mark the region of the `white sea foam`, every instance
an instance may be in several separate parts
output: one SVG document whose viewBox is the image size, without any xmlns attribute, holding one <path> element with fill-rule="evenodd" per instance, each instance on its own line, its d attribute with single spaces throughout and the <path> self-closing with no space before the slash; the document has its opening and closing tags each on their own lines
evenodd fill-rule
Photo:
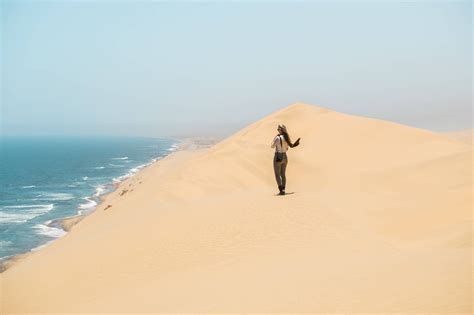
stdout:
<svg viewBox="0 0 474 315">
<path fill-rule="evenodd" d="M 111 159 L 113 160 L 126 160 L 129 158 L 125 156 L 126 157 L 117 157 Z"/>
<path fill-rule="evenodd" d="M 83 214 L 84 212 L 93 209 L 96 205 L 97 207 L 97 202 L 92 199 L 89 197 L 82 198 L 87 201 L 86 203 L 79 205 L 80 206 L 77 208 L 81 209 L 77 212 L 80 214 Z"/>
<path fill-rule="evenodd" d="M 2 211 L 0 211 L 0 223 L 23 223 L 30 219 L 35 217 L 31 215 L 30 214 L 18 213 L 10 213 Z"/>
<path fill-rule="evenodd" d="M 174 144 L 170 146 L 171 147 L 166 150 L 170 151 L 174 151 L 180 146 L 178 144 Z"/>
<path fill-rule="evenodd" d="M 86 179 L 87 181 L 89 177 L 88 176 L 84 176 L 83 178 L 82 176 L 82 180 L 86 181 Z"/>
<path fill-rule="evenodd" d="M 69 193 L 46 193 L 36 196 L 42 198 L 36 198 L 33 200 L 47 200 L 60 201 L 64 201 L 71 200 L 75 198 L 74 195 L 73 195 Z"/>
<path fill-rule="evenodd" d="M 36 233 L 42 235 L 44 235 L 55 238 L 58 238 L 66 234 L 67 233 L 63 230 L 59 228 L 51 227 L 48 226 L 43 224 L 37 224 L 32 228 L 36 229 Z"/>
<path fill-rule="evenodd" d="M 130 171 L 131 174 L 133 174 L 137 173 L 140 169 L 139 167 L 134 167 L 136 168 L 132 168 Z"/>
<path fill-rule="evenodd" d="M 129 170 L 126 174 L 121 176 L 115 177 L 112 179 L 114 183 L 119 183 L 135 175 L 138 171 L 147 166 L 150 165 L 158 160 L 163 158 L 166 154 L 163 156 L 161 156 L 151 159 L 150 162 L 140 165 Z M 124 165 L 121 165 L 109 164 L 110 166 L 117 167 L 124 167 Z"/>
<path fill-rule="evenodd" d="M 34 211 L 37 209 L 44 209 L 48 210 L 45 212 L 52 210 L 54 206 L 54 204 L 49 204 L 45 205 L 21 205 L 7 206 L 3 206 L 3 208 L 8 209 L 24 208 L 28 208 L 32 210 L 29 211 Z"/>
<path fill-rule="evenodd" d="M 94 196 L 96 196 L 97 197 L 101 195 L 106 191 L 106 187 L 103 185 L 98 185 L 96 188 Z"/>
<path fill-rule="evenodd" d="M 113 179 L 114 182 L 116 183 L 121 182 L 132 176 L 134 174 L 127 173 L 127 174 L 114 178 Z"/>
<path fill-rule="evenodd" d="M 94 167 L 94 169 L 103 169 L 106 167 L 102 166 L 98 166 L 100 167 Z"/>
<path fill-rule="evenodd" d="M 151 162 L 149 163 L 144 164 L 137 166 L 138 167 L 132 169 L 131 171 L 133 171 L 135 173 L 142 169 L 143 168 L 151 164 Z"/>
<path fill-rule="evenodd" d="M 28 189 L 36 187 L 35 185 L 29 185 L 27 186 L 23 186 L 20 188 L 24 189 Z"/>
<path fill-rule="evenodd" d="M 84 197 L 86 198 L 82 198 L 87 201 L 86 203 L 79 205 L 79 208 L 82 209 L 88 209 L 93 207 L 97 205 L 97 202 L 88 197 Z"/>
<path fill-rule="evenodd" d="M 148 162 L 150 163 L 143 164 L 138 166 L 131 169 L 124 175 L 117 177 L 113 178 L 113 182 L 118 183 L 123 181 L 133 176 L 137 173 L 143 168 L 151 164 L 153 162 Z"/>
<path fill-rule="evenodd" d="M 5 206 L 2 208 L 8 211 L 5 211 L 0 211 L 0 223 L 23 223 L 34 218 L 46 213 L 50 211 L 54 208 L 54 204 L 49 204 L 47 205 L 23 205 L 9 206 Z M 6 209 L 23 209 L 21 210 L 17 210 L 13 212 L 13 210 L 9 211 Z"/>
</svg>

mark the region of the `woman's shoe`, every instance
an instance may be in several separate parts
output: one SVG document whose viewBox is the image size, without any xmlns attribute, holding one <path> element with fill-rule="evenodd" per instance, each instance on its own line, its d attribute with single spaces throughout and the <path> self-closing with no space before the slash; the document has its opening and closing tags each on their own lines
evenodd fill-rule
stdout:
<svg viewBox="0 0 474 315">
<path fill-rule="evenodd" d="M 285 194 L 284 187 L 285 186 L 279 186 L 279 194 L 277 195 L 284 195 Z"/>
</svg>

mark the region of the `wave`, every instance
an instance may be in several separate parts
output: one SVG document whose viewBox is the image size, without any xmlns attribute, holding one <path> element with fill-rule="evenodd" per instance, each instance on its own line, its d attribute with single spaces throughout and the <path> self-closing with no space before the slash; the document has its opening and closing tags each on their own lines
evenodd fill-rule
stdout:
<svg viewBox="0 0 474 315">
<path fill-rule="evenodd" d="M 96 186 L 95 187 L 95 193 L 91 196 L 81 198 L 87 202 L 84 203 L 79 205 L 78 208 L 78 214 L 82 215 L 86 212 L 89 212 L 93 210 L 98 204 L 97 199 L 98 201 L 98 197 L 104 194 L 108 191 L 107 188 L 106 184 L 100 184 Z"/>
<path fill-rule="evenodd" d="M 33 209 L 30 211 L 34 211 L 34 209 L 46 209 L 49 211 L 53 209 L 54 205 L 55 204 L 49 204 L 45 205 L 41 204 L 42 205 L 21 205 L 7 206 L 3 206 L 4 209 L 8 209 L 25 208 L 29 208 Z"/>
<path fill-rule="evenodd" d="M 144 165 L 141 165 L 131 169 L 130 171 L 132 174 L 136 174 L 139 170 L 146 166 L 146 164 L 142 164 Z"/>
<path fill-rule="evenodd" d="M 124 157 L 120 157 L 110 158 L 113 160 L 128 160 L 128 157 L 126 156 Z"/>
<path fill-rule="evenodd" d="M 50 236 L 48 237 L 58 238 L 66 234 L 67 232 L 59 228 L 53 227 L 48 226 L 43 224 L 36 224 L 36 225 L 32 227 L 36 230 L 36 234 Z"/>
<path fill-rule="evenodd" d="M 23 223 L 34 218 L 44 214 L 50 211 L 54 208 L 54 204 L 49 204 L 45 205 L 24 205 L 8 206 L 4 206 L 3 209 L 22 209 L 15 212 L 8 211 L 0 211 L 0 223 Z"/>
<path fill-rule="evenodd" d="M 124 165 L 120 165 L 109 163 L 109 166 L 115 167 L 119 167 L 122 168 L 126 166 Z"/>
<path fill-rule="evenodd" d="M 2 211 L 0 211 L 0 223 L 24 223 L 33 218 L 37 216 L 37 215 L 28 214 L 24 213 L 10 213 Z"/>
<path fill-rule="evenodd" d="M 79 187 L 77 186 L 82 185 L 86 183 L 84 182 L 77 181 L 71 184 L 67 185 L 67 187 L 72 188 Z"/>
<path fill-rule="evenodd" d="M 84 176 L 83 178 L 82 176 L 82 180 L 86 181 L 86 179 L 87 181 L 89 177 L 88 176 Z"/>
<path fill-rule="evenodd" d="M 143 164 L 138 166 L 131 169 L 124 175 L 117 177 L 113 178 L 113 182 L 118 183 L 123 181 L 133 176 L 134 175 L 143 168 L 151 164 L 153 162 L 148 162 L 150 163 Z"/>
<path fill-rule="evenodd" d="M 27 185 L 29 186 L 24 186 L 20 187 L 23 189 L 27 189 L 34 188 L 37 186 L 33 185 Z"/>
<path fill-rule="evenodd" d="M 137 173 L 138 173 L 138 171 L 145 167 L 150 165 L 158 160 L 163 158 L 163 157 L 167 155 L 165 154 L 152 159 L 147 163 L 143 164 L 142 164 L 131 169 L 124 175 L 117 177 L 113 178 L 113 182 L 115 183 L 119 183 L 131 177 Z M 177 148 L 177 145 L 173 145 L 176 146 Z M 108 164 L 111 165 L 113 164 Z"/>
<path fill-rule="evenodd" d="M 178 144 L 174 144 L 170 146 L 171 147 L 166 150 L 170 151 L 174 151 L 178 149 L 179 145 Z"/>
<path fill-rule="evenodd" d="M 87 201 L 86 203 L 79 205 L 79 209 L 78 213 L 81 214 L 82 214 L 86 211 L 89 211 L 96 207 L 98 203 L 94 200 L 89 197 L 82 198 Z"/>
<path fill-rule="evenodd" d="M 65 201 L 75 199 L 75 196 L 69 193 L 44 193 L 36 196 L 42 198 L 35 198 L 31 200 L 44 200 L 61 201 Z"/>
<path fill-rule="evenodd" d="M 106 186 L 104 185 L 100 185 L 96 186 L 96 187 L 94 196 L 97 197 L 105 193 L 106 191 Z"/>
<path fill-rule="evenodd" d="M 104 166 L 100 166 L 99 167 L 95 167 L 93 168 L 98 170 L 101 169 L 105 169 L 105 167 Z"/>
</svg>

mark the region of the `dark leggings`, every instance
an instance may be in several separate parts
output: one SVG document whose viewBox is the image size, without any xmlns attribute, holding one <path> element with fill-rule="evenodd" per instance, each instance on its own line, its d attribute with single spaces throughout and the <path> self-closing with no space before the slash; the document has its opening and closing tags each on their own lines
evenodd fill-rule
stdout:
<svg viewBox="0 0 474 315">
<path fill-rule="evenodd" d="M 286 185 L 286 167 L 288 162 L 287 155 L 286 153 L 283 153 L 283 157 L 282 161 L 278 162 L 276 160 L 276 151 L 275 154 L 273 162 L 275 176 L 278 186 L 283 186 L 283 189 Z"/>
</svg>

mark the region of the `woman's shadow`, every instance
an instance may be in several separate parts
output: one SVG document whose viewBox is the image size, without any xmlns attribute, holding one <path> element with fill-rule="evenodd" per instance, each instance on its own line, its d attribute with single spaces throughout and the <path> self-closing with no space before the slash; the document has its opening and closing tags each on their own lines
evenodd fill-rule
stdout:
<svg viewBox="0 0 474 315">
<path fill-rule="evenodd" d="M 273 196 L 279 196 L 280 197 L 281 196 L 282 197 L 286 195 L 296 194 L 295 193 L 295 192 L 287 192 L 284 194 L 280 194 L 278 193 Z"/>
</svg>

